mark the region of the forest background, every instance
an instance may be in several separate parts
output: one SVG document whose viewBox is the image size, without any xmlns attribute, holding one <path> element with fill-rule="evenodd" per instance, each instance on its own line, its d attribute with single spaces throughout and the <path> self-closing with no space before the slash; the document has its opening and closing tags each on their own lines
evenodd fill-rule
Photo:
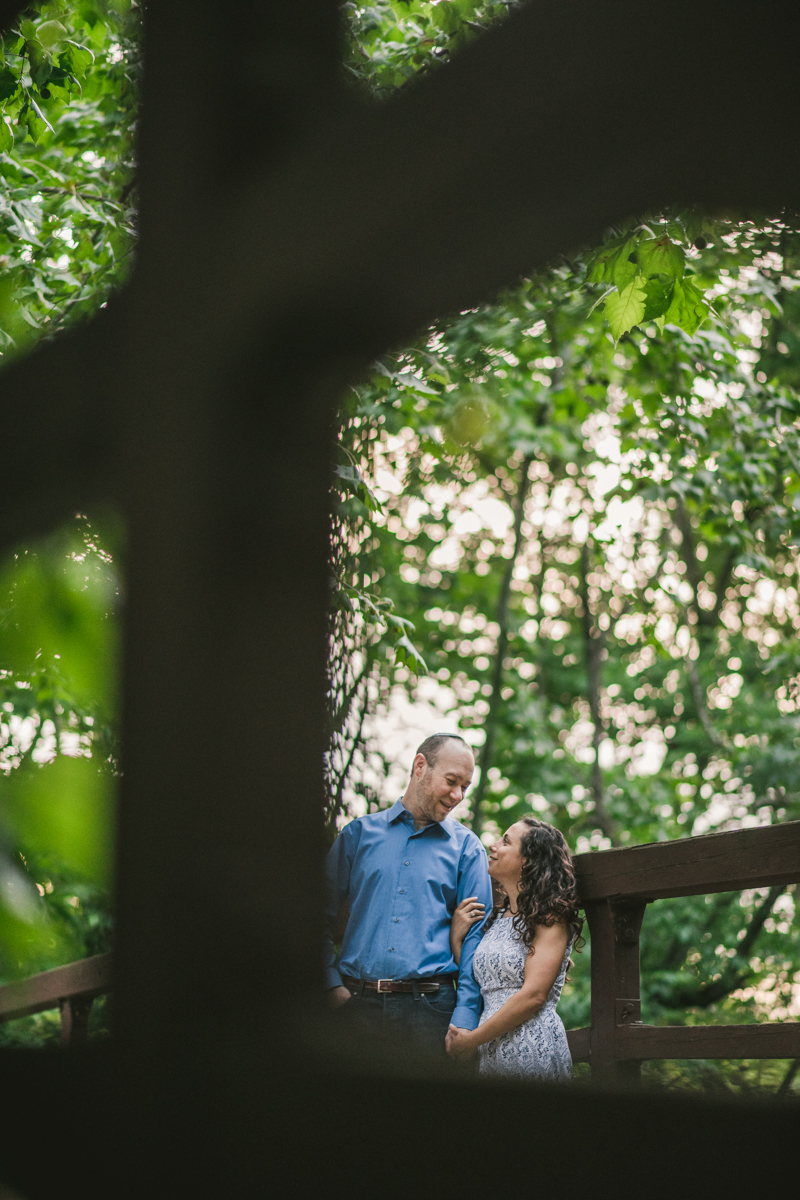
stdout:
<svg viewBox="0 0 800 1200">
<path fill-rule="evenodd" d="M 579 852 L 800 817 L 800 583 L 800 233 L 796 214 L 668 211 L 634 216 L 600 247 L 582 248 L 477 310 L 450 316 L 380 363 L 342 405 L 334 495 L 327 814 L 329 828 L 396 800 L 398 773 L 384 734 L 409 703 L 420 704 L 472 743 L 481 768 L 462 817 L 486 840 L 528 811 L 555 823 Z M 10 979 L 110 948 L 117 667 L 125 537 L 113 513 L 86 513 L 48 540 L 17 549 L 0 576 L 0 978 Z M 139 8 L 126 0 L 31 5 L 4 44 L 0 78 L 0 351 L 7 358 L 95 311 L 127 277 L 135 244 L 135 134 L 140 41 Z M 660 902 L 648 911 L 643 931 L 643 1019 L 670 1023 L 797 1019 L 800 1014 L 800 950 L 792 887 Z M 344 71 L 356 102 L 383 103 L 505 15 L 514 3 L 380 1 L 370 6 L 343 5 L 347 31 Z M 786 1063 L 652 1063 L 653 1083 L 773 1092 L 797 1088 Z M 588 947 L 560 1007 L 567 1027 L 588 1023 Z M 44 1014 L 0 1027 L 0 1040 L 16 1044 L 53 1040 L 57 1017 Z M 92 1017 L 96 1037 L 108 1032 L 108 1012 L 99 1004 Z"/>
</svg>

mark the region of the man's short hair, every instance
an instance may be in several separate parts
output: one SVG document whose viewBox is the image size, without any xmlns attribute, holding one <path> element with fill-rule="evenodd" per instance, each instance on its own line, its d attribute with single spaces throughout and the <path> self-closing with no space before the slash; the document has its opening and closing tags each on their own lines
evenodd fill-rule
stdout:
<svg viewBox="0 0 800 1200">
<path fill-rule="evenodd" d="M 415 757 L 420 754 L 424 756 L 429 766 L 433 766 L 437 760 L 441 749 L 445 742 L 449 740 L 457 740 L 469 748 L 464 738 L 459 735 L 450 733 L 442 733 L 429 736 L 421 743 L 416 752 Z"/>
</svg>

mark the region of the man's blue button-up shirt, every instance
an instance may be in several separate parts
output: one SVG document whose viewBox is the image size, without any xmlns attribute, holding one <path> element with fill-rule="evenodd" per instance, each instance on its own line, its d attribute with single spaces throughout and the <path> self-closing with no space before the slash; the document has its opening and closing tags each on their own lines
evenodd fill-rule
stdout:
<svg viewBox="0 0 800 1200">
<path fill-rule="evenodd" d="M 415 831 L 413 818 L 400 800 L 390 809 L 354 820 L 343 829 L 329 853 L 326 866 L 326 986 L 341 986 L 341 975 L 363 980 L 424 978 L 459 971 L 457 1004 L 451 1023 L 471 1030 L 477 1026 L 481 1010 L 480 990 L 472 974 L 472 959 L 482 931 L 482 922 L 472 927 L 464 941 L 459 969 L 450 952 L 450 923 L 455 908 L 467 896 L 476 895 L 490 914 L 492 902 L 485 850 L 476 835 L 450 817 Z M 338 960 L 334 955 L 331 934 L 345 900 L 349 903 L 349 916 Z"/>
</svg>

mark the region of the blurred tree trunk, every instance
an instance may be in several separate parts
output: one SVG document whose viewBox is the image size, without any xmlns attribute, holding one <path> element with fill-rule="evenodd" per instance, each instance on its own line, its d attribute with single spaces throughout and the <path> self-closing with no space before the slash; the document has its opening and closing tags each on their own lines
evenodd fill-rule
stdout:
<svg viewBox="0 0 800 1200">
<path fill-rule="evenodd" d="M 581 620 L 582 624 L 589 707 L 592 726 L 592 746 L 594 755 L 591 771 L 591 791 L 595 806 L 597 824 L 605 836 L 615 842 L 615 826 L 606 808 L 602 769 L 599 755 L 604 733 L 601 711 L 602 665 L 605 648 L 605 638 L 603 632 L 594 621 L 590 602 L 588 576 L 590 572 L 590 548 L 588 537 L 581 547 L 580 561 L 579 590 L 582 608 Z"/>
<path fill-rule="evenodd" d="M 517 488 L 514 504 L 513 547 L 501 579 L 495 620 L 498 626 L 497 644 L 492 664 L 489 709 L 483 726 L 485 737 L 479 758 L 479 780 L 473 794 L 471 828 L 480 837 L 483 825 L 483 803 L 488 781 L 488 772 L 493 765 L 502 698 L 505 659 L 508 651 L 510 610 L 509 603 L 514 571 L 524 544 L 523 526 L 525 502 L 529 488 L 529 471 L 534 455 L 524 458 L 519 468 Z"/>
</svg>

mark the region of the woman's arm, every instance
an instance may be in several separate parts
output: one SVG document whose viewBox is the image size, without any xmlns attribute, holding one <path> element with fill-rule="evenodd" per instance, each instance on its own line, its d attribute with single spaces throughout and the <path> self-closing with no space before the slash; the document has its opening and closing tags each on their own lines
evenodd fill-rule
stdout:
<svg viewBox="0 0 800 1200">
<path fill-rule="evenodd" d="M 474 924 L 482 920 L 485 914 L 485 907 L 475 895 L 464 899 L 454 911 L 451 923 L 450 936 L 450 942 L 451 952 L 457 965 L 460 965 L 461 957 L 461 951 L 465 937 Z"/>
<path fill-rule="evenodd" d="M 529 954 L 525 965 L 523 985 L 483 1024 L 472 1032 L 451 1028 L 447 1041 L 448 1051 L 453 1057 L 472 1054 L 480 1046 L 518 1027 L 535 1015 L 544 1004 L 559 974 L 571 935 L 569 928 L 562 923 L 548 927 L 539 925 L 535 937 L 533 951 Z"/>
</svg>

